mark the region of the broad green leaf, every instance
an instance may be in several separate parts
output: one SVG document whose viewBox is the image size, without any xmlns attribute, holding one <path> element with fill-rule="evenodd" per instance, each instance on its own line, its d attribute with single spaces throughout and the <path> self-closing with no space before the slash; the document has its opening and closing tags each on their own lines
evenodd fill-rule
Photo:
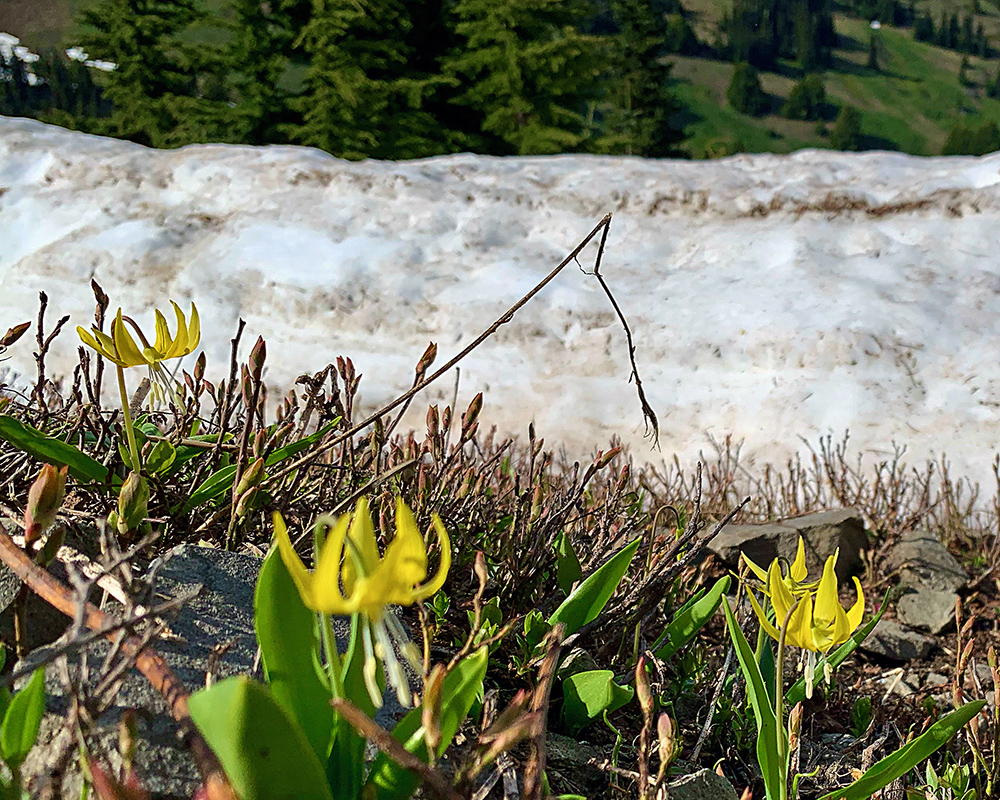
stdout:
<svg viewBox="0 0 1000 800">
<path fill-rule="evenodd" d="M 297 798 L 301 800 L 333 800 L 322 766 L 301 728 L 274 698 L 265 686 L 245 676 L 233 676 L 191 695 L 189 705 L 192 720 L 218 757 L 238 796 L 243 800 L 272 800 L 276 798 Z"/>
<path fill-rule="evenodd" d="M 987 705 L 985 700 L 978 700 L 964 705 L 939 720 L 920 736 L 875 764 L 851 785 L 825 795 L 819 800 L 866 800 L 930 756 L 946 743 Z"/>
<path fill-rule="evenodd" d="M 568 596 L 571 592 L 575 582 L 582 578 L 582 569 L 578 558 L 574 550 L 569 536 L 565 532 L 559 537 L 556 562 L 557 582 L 563 593 Z"/>
<path fill-rule="evenodd" d="M 66 465 L 71 475 L 79 481 L 104 482 L 107 476 L 107 468 L 72 445 L 45 434 L 11 416 L 0 414 L 0 437 L 40 461 L 58 466 Z"/>
<path fill-rule="evenodd" d="M 563 719 L 571 734 L 577 733 L 606 712 L 610 713 L 620 708 L 633 698 L 634 688 L 616 684 L 612 670 L 593 670 L 575 674 L 563 681 Z"/>
<path fill-rule="evenodd" d="M 727 624 L 746 683 L 757 726 L 758 735 L 756 745 L 757 757 L 764 781 L 767 800 L 776 800 L 782 796 L 780 790 L 786 778 L 787 767 L 780 758 L 777 737 L 780 731 L 783 735 L 783 721 L 779 725 L 753 651 L 746 639 L 727 600 L 722 605 L 725 613 Z"/>
<path fill-rule="evenodd" d="M 668 660 L 682 647 L 689 642 L 714 614 L 722 601 L 722 597 L 730 586 L 730 576 L 724 576 L 718 580 L 704 596 L 692 603 L 686 603 L 674 616 L 666 630 L 669 637 L 663 646 L 654 651 L 654 655 L 661 660 Z"/>
<path fill-rule="evenodd" d="M 440 725 L 442 738 L 438 752 L 439 756 L 444 753 L 473 704 L 481 694 L 488 661 L 487 648 L 479 648 L 456 666 L 445 678 L 442 691 L 443 700 Z M 365 787 L 365 800 L 408 800 L 419 784 L 419 778 L 379 753 L 372 765 Z M 416 708 L 409 712 L 397 725 L 393 732 L 394 738 L 403 743 L 405 749 L 426 761 L 427 753 L 421 720 L 421 708 Z"/>
<path fill-rule="evenodd" d="M 883 598 L 879 612 L 865 625 L 861 627 L 843 644 L 834 652 L 818 659 L 815 674 L 824 675 L 824 665 L 829 663 L 832 668 L 836 668 L 853 653 L 856 648 L 869 636 L 882 617 L 887 606 L 889 592 L 887 591 Z M 789 709 L 805 698 L 805 677 L 803 676 L 785 693 L 785 704 Z"/>
<path fill-rule="evenodd" d="M 176 450 L 170 442 L 166 441 L 158 441 L 154 446 L 146 458 L 145 463 L 145 470 L 151 474 L 157 474 L 166 471 L 173 463 L 176 457 Z"/>
<path fill-rule="evenodd" d="M 561 621 L 565 626 L 565 636 L 570 636 L 598 616 L 614 593 L 623 578 L 642 539 L 637 538 L 625 546 L 582 582 L 556 610 L 547 621 L 553 626 Z"/>
<path fill-rule="evenodd" d="M 45 707 L 45 668 L 38 668 L 33 674 L 27 685 L 14 695 L 6 709 L 0 729 L 0 751 L 6 764 L 13 770 L 18 769 L 35 743 Z"/>
<path fill-rule="evenodd" d="M 335 715 L 330 705 L 331 693 L 319 676 L 315 644 L 315 614 L 304 605 L 277 549 L 271 548 L 262 565 L 255 590 L 254 601 L 255 630 L 265 672 L 272 696 L 298 724 L 319 760 L 324 763 L 329 751 Z"/>
</svg>

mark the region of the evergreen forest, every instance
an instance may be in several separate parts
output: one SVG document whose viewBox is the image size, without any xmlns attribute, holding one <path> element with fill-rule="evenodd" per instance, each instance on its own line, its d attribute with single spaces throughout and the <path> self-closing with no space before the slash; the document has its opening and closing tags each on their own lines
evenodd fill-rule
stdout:
<svg viewBox="0 0 1000 800">
<path fill-rule="evenodd" d="M 203 142 L 312 145 L 343 159 L 408 159 L 460 152 L 502 155 L 575 153 L 704 158 L 749 151 L 787 152 L 803 147 L 899 150 L 919 154 L 988 153 L 1000 147 L 1000 11 L 982 0 L 950 6 L 936 0 L 650 0 L 53 0 L 67 20 L 55 30 L 33 25 L 27 0 L 11 0 L 6 11 L 0 9 L 0 30 L 11 31 L 39 58 L 30 60 L 10 51 L 0 53 L 0 114 L 31 117 L 75 129 L 164 148 Z"/>
</svg>

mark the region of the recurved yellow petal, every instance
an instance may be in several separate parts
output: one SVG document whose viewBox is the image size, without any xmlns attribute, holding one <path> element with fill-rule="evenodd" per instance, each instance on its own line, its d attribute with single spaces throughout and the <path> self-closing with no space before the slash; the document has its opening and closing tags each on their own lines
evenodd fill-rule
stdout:
<svg viewBox="0 0 1000 800">
<path fill-rule="evenodd" d="M 272 519 L 280 555 L 304 602 L 309 607 L 314 607 L 313 594 L 313 576 L 306 568 L 295 551 L 288 534 L 283 518 L 279 512 L 274 512 Z"/>
<path fill-rule="evenodd" d="M 768 580 L 768 576 L 767 571 L 762 568 L 753 561 L 745 554 L 742 554 L 744 562 L 753 574 L 766 585 Z"/>
<path fill-rule="evenodd" d="M 799 584 L 804 583 L 808 575 L 808 571 L 806 566 L 804 541 L 801 535 L 798 540 L 797 553 L 795 558 L 790 568 L 790 576 L 793 581 Z"/>
<path fill-rule="evenodd" d="M 156 337 L 153 349 L 160 358 L 165 357 L 171 345 L 171 340 L 167 323 L 163 314 L 159 310 L 155 310 L 155 321 Z"/>
<path fill-rule="evenodd" d="M 758 602 L 752 590 L 747 592 L 752 607 L 762 627 L 766 633 L 776 640 L 780 638 L 780 632 L 770 621 Z"/>
<path fill-rule="evenodd" d="M 437 514 L 432 514 L 432 525 L 437 533 L 441 548 L 440 562 L 437 571 L 432 579 L 415 591 L 415 600 L 423 600 L 433 595 L 443 586 L 450 568 L 452 558 L 450 544 L 450 540 L 443 522 Z"/>
<path fill-rule="evenodd" d="M 313 609 L 328 614 L 349 614 L 358 611 L 358 595 L 345 585 L 346 596 L 341 592 L 340 585 L 341 562 L 344 555 L 345 543 L 350 519 L 348 515 L 342 515 L 328 531 L 320 551 L 315 570 L 311 575 Z"/>
<path fill-rule="evenodd" d="M 131 366 L 143 365 L 149 363 L 142 354 L 131 335 L 127 330 L 123 321 L 121 308 L 119 309 L 116 318 L 112 324 L 112 337 L 115 349 L 124 365 Z"/>
</svg>

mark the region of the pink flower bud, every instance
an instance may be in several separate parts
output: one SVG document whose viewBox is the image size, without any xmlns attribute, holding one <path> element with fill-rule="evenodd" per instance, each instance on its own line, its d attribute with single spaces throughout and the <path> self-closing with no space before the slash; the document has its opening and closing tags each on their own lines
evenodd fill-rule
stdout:
<svg viewBox="0 0 1000 800">
<path fill-rule="evenodd" d="M 38 539 L 55 521 L 56 514 L 63 501 L 68 467 L 64 466 L 60 469 L 50 464 L 45 464 L 29 490 L 27 506 L 25 510 L 25 543 L 30 543 Z"/>
</svg>

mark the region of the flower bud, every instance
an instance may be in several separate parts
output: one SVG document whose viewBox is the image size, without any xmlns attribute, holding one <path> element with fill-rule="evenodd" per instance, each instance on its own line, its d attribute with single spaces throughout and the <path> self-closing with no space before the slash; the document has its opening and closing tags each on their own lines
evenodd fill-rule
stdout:
<svg viewBox="0 0 1000 800">
<path fill-rule="evenodd" d="M 249 372 L 255 382 L 260 382 L 264 365 L 266 358 L 266 343 L 260 335 L 251 352 L 249 359 Z"/>
<path fill-rule="evenodd" d="M 259 485 L 264 475 L 265 461 L 263 458 L 256 458 L 244 472 L 236 488 L 236 496 L 242 495 L 250 488 Z"/>
<path fill-rule="evenodd" d="M 439 430 L 439 417 L 437 405 L 430 405 L 426 415 L 427 437 L 431 439 L 435 438 L 438 434 Z"/>
<path fill-rule="evenodd" d="M 148 515 L 148 503 L 150 496 L 148 482 L 139 473 L 131 472 L 123 484 L 119 494 L 118 503 L 119 531 L 123 524 L 128 531 L 137 529 Z"/>
<path fill-rule="evenodd" d="M 240 496 L 236 506 L 235 513 L 237 517 L 242 519 L 252 509 L 260 491 L 257 486 L 252 486 Z"/>
<path fill-rule="evenodd" d="M 462 438 L 470 438 L 473 434 L 475 430 L 475 424 L 482 409 L 483 405 L 483 395 L 481 391 L 474 397 L 469 406 L 462 419 Z"/>
<path fill-rule="evenodd" d="M 606 453 L 599 452 L 595 460 L 594 465 L 595 469 L 602 469 L 614 459 L 621 451 L 622 447 L 618 446 L 613 448 L 612 448 Z"/>
<path fill-rule="evenodd" d="M 30 328 L 31 322 L 25 322 L 10 328 L 7 331 L 0 339 L 0 347 L 6 348 L 12 345 L 23 336 L 23 334 Z"/>
<path fill-rule="evenodd" d="M 415 371 L 418 377 L 422 378 L 435 360 L 437 355 L 437 347 L 436 343 L 432 342 L 429 344 L 417 365 Z"/>
<path fill-rule="evenodd" d="M 676 734 L 675 727 L 669 715 L 665 713 L 660 713 L 657 723 L 658 747 L 661 770 L 667 766 L 672 760 L 676 751 Z"/>
<path fill-rule="evenodd" d="M 789 752 L 797 748 L 799 739 L 803 712 L 803 706 L 800 700 L 792 709 L 789 715 L 789 735 L 788 741 Z"/>
<path fill-rule="evenodd" d="M 29 490 L 28 501 L 24 515 L 26 545 L 37 540 L 53 523 L 64 498 L 68 467 L 64 465 L 61 469 L 47 463 L 42 468 Z"/>
<path fill-rule="evenodd" d="M 646 666 L 646 661 L 644 656 L 641 655 L 635 668 L 636 690 L 636 696 L 644 716 L 648 719 L 651 715 L 653 710 L 654 702 Z"/>
<path fill-rule="evenodd" d="M 440 725 L 443 695 L 443 684 L 446 673 L 444 667 L 440 664 L 435 664 L 425 683 L 424 694 L 421 709 L 421 719 L 428 751 L 433 755 L 437 754 L 441 741 L 442 735 Z"/>
<path fill-rule="evenodd" d="M 475 469 L 470 466 L 465 475 L 463 481 L 456 495 L 458 500 L 464 500 L 471 492 L 476 479 Z"/>
</svg>

